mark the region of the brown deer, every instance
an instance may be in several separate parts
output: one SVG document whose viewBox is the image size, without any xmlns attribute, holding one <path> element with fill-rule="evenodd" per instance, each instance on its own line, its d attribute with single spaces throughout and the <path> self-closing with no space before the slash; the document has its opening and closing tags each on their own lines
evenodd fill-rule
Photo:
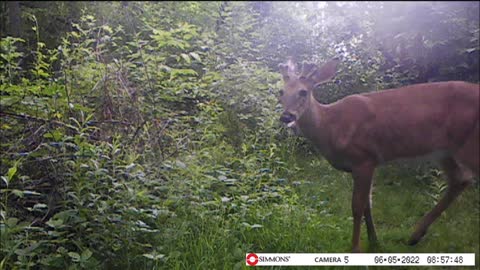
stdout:
<svg viewBox="0 0 480 270">
<path fill-rule="evenodd" d="M 372 176 L 376 167 L 386 162 L 398 159 L 418 157 L 434 153 L 439 159 L 448 179 L 448 187 L 446 192 L 433 209 L 420 220 L 408 243 L 414 245 L 423 237 L 429 227 L 454 200 L 473 180 L 474 175 L 479 175 L 480 162 L 479 153 L 480 129 L 480 85 L 458 81 L 440 82 L 419 84 L 371 93 L 351 95 L 331 104 L 325 105 L 320 103 L 314 98 L 313 89 L 334 77 L 338 60 L 331 60 L 320 68 L 312 64 L 304 64 L 301 72 L 297 72 L 294 64 L 290 59 L 287 64 L 279 66 L 285 85 L 280 98 L 284 111 L 280 120 L 310 140 L 334 168 L 351 173 L 354 180 L 352 202 L 353 226 L 352 252 L 360 252 L 360 232 L 362 215 L 364 215 L 369 242 L 375 243 L 377 239 L 371 209 Z"/>
</svg>

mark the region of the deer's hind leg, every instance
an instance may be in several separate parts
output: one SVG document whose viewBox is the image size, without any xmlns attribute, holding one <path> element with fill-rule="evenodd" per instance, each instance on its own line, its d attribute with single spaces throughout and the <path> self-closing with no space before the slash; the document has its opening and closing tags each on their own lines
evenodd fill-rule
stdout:
<svg viewBox="0 0 480 270">
<path fill-rule="evenodd" d="M 423 217 L 417 225 L 415 230 L 408 242 L 409 245 L 414 245 L 418 243 L 427 231 L 429 226 L 439 217 L 444 210 L 448 208 L 451 203 L 461 194 L 464 189 L 472 183 L 472 174 L 468 169 L 459 163 L 452 157 L 447 157 L 442 162 L 442 166 L 447 176 L 448 186 L 447 190 L 443 197 L 441 198 L 433 209 Z"/>
<path fill-rule="evenodd" d="M 455 160 L 467 167 L 475 174 L 478 176 L 480 173 L 480 123 L 477 123 L 476 127 L 474 128 L 472 133 L 467 137 L 465 144 L 456 151 L 454 155 Z"/>
</svg>

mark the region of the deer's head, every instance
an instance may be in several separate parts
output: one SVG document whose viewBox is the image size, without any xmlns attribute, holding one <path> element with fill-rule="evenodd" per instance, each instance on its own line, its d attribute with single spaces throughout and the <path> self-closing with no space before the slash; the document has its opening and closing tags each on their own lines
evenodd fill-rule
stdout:
<svg viewBox="0 0 480 270">
<path fill-rule="evenodd" d="M 308 107 L 309 103 L 309 100 L 313 90 L 319 85 L 330 80 L 330 79 L 334 77 L 338 60 L 331 60 L 319 68 L 314 64 L 304 63 L 300 72 L 297 72 L 296 67 L 292 60 L 288 60 L 287 64 L 283 64 L 279 65 L 280 73 L 282 74 L 284 82 L 284 90 L 281 92 L 280 101 L 284 109 L 280 121 L 284 122 L 291 128 L 295 128 L 297 119 L 300 119 Z"/>
</svg>

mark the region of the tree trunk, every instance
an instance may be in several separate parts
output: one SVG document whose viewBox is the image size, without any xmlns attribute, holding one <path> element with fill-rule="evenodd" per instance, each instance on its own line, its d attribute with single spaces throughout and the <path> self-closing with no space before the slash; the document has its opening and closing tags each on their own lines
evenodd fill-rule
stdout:
<svg viewBox="0 0 480 270">
<path fill-rule="evenodd" d="M 18 1 L 8 1 L 7 3 L 8 21 L 6 25 L 6 34 L 15 37 L 19 37 L 21 32 L 21 17 L 20 2 Z"/>
</svg>

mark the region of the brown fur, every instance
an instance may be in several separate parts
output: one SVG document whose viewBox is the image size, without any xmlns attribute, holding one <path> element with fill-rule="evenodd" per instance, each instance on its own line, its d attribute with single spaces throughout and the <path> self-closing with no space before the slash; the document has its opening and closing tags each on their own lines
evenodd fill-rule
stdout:
<svg viewBox="0 0 480 270">
<path fill-rule="evenodd" d="M 360 218 L 365 215 L 369 239 L 375 242 L 376 238 L 371 211 L 371 188 L 374 169 L 381 164 L 398 159 L 418 157 L 437 152 L 442 159 L 442 165 L 447 175 L 449 186 L 445 195 L 438 203 L 434 209 L 421 220 L 409 242 L 415 245 L 425 233 L 429 225 L 437 218 L 471 181 L 471 176 L 479 174 L 480 163 L 479 153 L 480 129 L 479 125 L 480 109 L 480 85 L 457 81 L 419 84 L 367 94 L 352 95 L 329 105 L 323 105 L 316 101 L 312 93 L 315 86 L 326 81 L 334 76 L 337 61 L 330 61 L 320 69 L 309 65 L 304 67 L 304 72 L 298 76 L 292 63 L 282 69 L 285 83 L 285 92 L 280 99 L 285 110 L 281 121 L 289 122 L 316 146 L 324 157 L 336 168 L 343 171 L 351 172 L 354 179 L 354 190 L 352 200 L 352 211 L 354 218 L 353 243 L 353 251 L 359 251 Z M 306 90 L 308 94 L 304 97 L 298 93 Z"/>
</svg>

